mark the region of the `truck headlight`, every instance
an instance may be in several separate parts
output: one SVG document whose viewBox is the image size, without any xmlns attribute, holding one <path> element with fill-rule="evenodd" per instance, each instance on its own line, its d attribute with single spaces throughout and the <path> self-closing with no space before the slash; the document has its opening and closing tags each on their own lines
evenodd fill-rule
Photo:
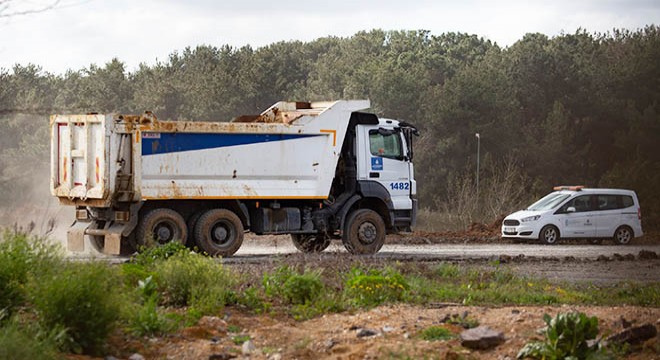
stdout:
<svg viewBox="0 0 660 360">
<path fill-rule="evenodd" d="M 521 222 L 529 222 L 536 221 L 542 216 L 538 215 L 534 215 L 536 216 L 532 216 L 526 217 L 521 219 Z"/>
</svg>

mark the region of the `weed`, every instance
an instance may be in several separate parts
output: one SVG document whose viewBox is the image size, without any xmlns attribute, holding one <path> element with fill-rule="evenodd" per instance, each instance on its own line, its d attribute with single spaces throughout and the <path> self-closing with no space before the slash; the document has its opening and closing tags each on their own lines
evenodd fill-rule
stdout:
<svg viewBox="0 0 660 360">
<path fill-rule="evenodd" d="M 59 248 L 49 244 L 43 239 L 37 238 L 29 238 L 27 234 L 5 232 L 0 243 L 0 309 L 8 319 L 15 309 L 25 303 L 25 286 L 31 273 L 41 275 L 58 266 L 55 265 L 61 261 Z"/>
<path fill-rule="evenodd" d="M 435 271 L 435 273 L 439 276 L 443 278 L 456 278 L 460 274 L 460 270 L 458 266 L 453 264 L 443 262 L 439 265 Z"/>
<path fill-rule="evenodd" d="M 237 335 L 232 337 L 232 339 L 233 343 L 237 345 L 241 345 L 247 341 L 250 340 L 250 337 L 251 336 L 243 334 L 245 335 Z"/>
<path fill-rule="evenodd" d="M 338 313 L 345 310 L 344 304 L 338 296 L 331 294 L 326 294 L 328 295 L 318 297 L 315 301 L 303 304 L 293 305 L 290 311 L 291 315 L 297 320 L 305 320 L 327 313 Z"/>
<path fill-rule="evenodd" d="M 266 312 L 270 309 L 270 304 L 263 299 L 259 293 L 258 289 L 253 287 L 249 287 L 243 291 L 239 294 L 237 300 L 237 304 L 241 305 L 259 314 Z"/>
<path fill-rule="evenodd" d="M 409 288 L 408 282 L 400 273 L 392 269 L 363 271 L 359 269 L 354 269 L 349 273 L 345 288 L 345 293 L 352 303 L 358 306 L 373 307 L 388 302 L 402 301 L 407 295 Z"/>
<path fill-rule="evenodd" d="M 597 344 L 590 346 L 586 341 L 595 339 L 598 334 L 598 319 L 595 317 L 589 317 L 583 313 L 572 312 L 559 314 L 553 319 L 546 313 L 543 318 L 547 326 L 545 332 L 545 340 L 541 342 L 532 342 L 525 345 L 519 352 L 517 356 L 518 359 L 530 358 L 537 359 L 583 359 L 592 358 L 599 350 Z"/>
<path fill-rule="evenodd" d="M 468 316 L 466 311 L 462 315 L 452 314 L 451 316 L 447 315 L 442 321 L 443 322 L 449 324 L 460 326 L 466 329 L 476 328 L 479 324 L 478 320 L 475 319 Z"/>
<path fill-rule="evenodd" d="M 301 305 L 309 303 L 318 298 L 322 291 L 324 286 L 320 278 L 320 272 L 306 272 L 302 274 L 293 274 L 283 283 L 282 291 L 285 301 L 291 304 L 297 305 Z"/>
<path fill-rule="evenodd" d="M 228 325 L 227 330 L 228 333 L 238 333 L 241 331 L 241 327 L 237 325 L 233 324 L 229 324 L 231 325 Z"/>
<path fill-rule="evenodd" d="M 196 253 L 184 252 L 177 252 L 165 260 L 160 260 L 154 264 L 155 278 L 159 288 L 163 293 L 165 304 L 180 306 L 192 305 L 203 313 L 214 312 L 226 304 L 229 296 L 229 290 L 234 282 L 227 272 L 215 260 Z"/>
<path fill-rule="evenodd" d="M 448 340 L 454 338 L 455 336 L 450 330 L 444 327 L 438 326 L 430 326 L 420 332 L 419 336 L 424 340 L 431 341 L 444 340 Z"/>
<path fill-rule="evenodd" d="M 121 306 L 117 293 L 121 293 L 121 281 L 115 268 L 103 263 L 68 263 L 49 276 L 42 276 L 39 281 L 35 281 L 30 290 L 32 300 L 44 326 L 48 328 L 62 327 L 66 329 L 70 340 L 65 346 L 65 350 L 77 352 L 92 353 L 98 352 L 118 319 Z"/>
<path fill-rule="evenodd" d="M 184 245 L 177 241 L 173 241 L 159 246 L 145 247 L 140 247 L 138 254 L 132 257 L 132 262 L 145 267 L 152 265 L 158 261 L 165 260 L 177 254 L 189 252 L 191 251 Z"/>
<path fill-rule="evenodd" d="M 65 333 L 60 327 L 47 332 L 34 325 L 24 326 L 14 319 L 12 319 L 0 327 L 0 359 L 13 360 L 33 359 L 36 360 L 48 360 L 61 358 L 57 351 L 58 343 Z"/>
<path fill-rule="evenodd" d="M 266 296 L 270 297 L 281 296 L 283 287 L 285 282 L 296 272 L 290 267 L 285 265 L 278 267 L 273 273 L 267 272 L 264 274 L 262 279 L 262 283 Z"/>
<path fill-rule="evenodd" d="M 160 312 L 157 305 L 157 301 L 155 297 L 152 297 L 147 299 L 143 305 L 139 307 L 130 320 L 129 327 L 132 331 L 134 333 L 139 336 L 151 336 L 163 334 L 172 331 L 176 328 L 176 323 L 169 319 Z"/>
</svg>

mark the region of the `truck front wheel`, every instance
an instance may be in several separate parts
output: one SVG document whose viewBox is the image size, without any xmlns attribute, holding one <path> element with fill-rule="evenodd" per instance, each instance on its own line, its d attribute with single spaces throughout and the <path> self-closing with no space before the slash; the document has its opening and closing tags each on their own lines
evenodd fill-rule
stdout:
<svg viewBox="0 0 660 360">
<path fill-rule="evenodd" d="M 212 256 L 220 256 L 227 257 L 233 255 L 240 247 L 243 241 L 244 229 L 241 221 L 236 214 L 229 210 L 225 209 L 214 209 L 206 212 L 199 218 L 195 226 L 195 240 L 198 246 L 205 252 Z"/>
<path fill-rule="evenodd" d="M 330 245 L 331 239 L 324 235 L 320 234 L 308 235 L 310 234 L 291 234 L 292 241 L 295 247 L 300 251 L 304 253 L 318 253 L 323 251 Z"/>
<path fill-rule="evenodd" d="M 373 254 L 379 251 L 385 242 L 386 232 L 385 224 L 381 216 L 375 211 L 368 209 L 359 209 L 350 214 L 346 224 L 342 236 L 342 241 L 346 249 L 353 254 Z"/>
<path fill-rule="evenodd" d="M 137 239 L 138 245 L 150 246 L 155 245 L 162 245 L 173 241 L 177 241 L 185 244 L 187 236 L 187 228 L 186 223 L 182 216 L 177 212 L 173 210 L 164 208 L 160 208 L 149 211 L 140 221 L 137 230 Z"/>
</svg>

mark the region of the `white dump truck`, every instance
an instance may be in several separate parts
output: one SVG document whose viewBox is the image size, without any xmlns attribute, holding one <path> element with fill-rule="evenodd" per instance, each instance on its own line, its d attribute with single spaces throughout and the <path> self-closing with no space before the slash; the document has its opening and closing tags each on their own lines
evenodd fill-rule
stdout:
<svg viewBox="0 0 660 360">
<path fill-rule="evenodd" d="M 160 121 L 149 111 L 142 115 L 95 114 L 51 116 L 51 192 L 62 204 L 76 206 L 76 220 L 68 231 L 67 246 L 70 251 L 82 251 L 91 246 L 107 254 L 129 253 L 138 248 L 178 241 L 196 247 L 214 256 L 231 256 L 240 248 L 246 230 L 258 234 L 290 234 L 296 247 L 303 252 L 319 252 L 327 248 L 332 239 L 341 239 L 349 253 L 373 254 L 382 247 L 386 234 L 408 229 L 414 225 L 417 205 L 413 165 L 412 139 L 418 130 L 406 122 L 379 118 L 373 114 L 359 111 L 370 108 L 369 100 L 327 102 L 278 102 L 259 115 L 238 117 L 229 122 Z"/>
</svg>

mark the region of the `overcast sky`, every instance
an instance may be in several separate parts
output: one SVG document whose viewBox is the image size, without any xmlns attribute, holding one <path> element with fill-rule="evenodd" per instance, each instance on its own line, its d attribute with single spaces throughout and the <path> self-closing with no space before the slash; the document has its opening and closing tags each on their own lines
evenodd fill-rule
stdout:
<svg viewBox="0 0 660 360">
<path fill-rule="evenodd" d="M 533 0 L 523 1 L 451 0 L 376 0 L 356 1 L 344 0 L 306 1 L 284 0 L 241 0 L 237 1 L 191 0 L 61 0 L 57 8 L 40 13 L 0 18 L 0 68 L 9 69 L 15 64 L 33 63 L 52 73 L 62 73 L 69 69 L 78 70 L 93 63 L 102 66 L 114 57 L 120 58 L 131 72 L 141 63 L 153 64 L 158 60 L 166 60 L 171 52 L 202 44 L 220 46 L 224 44 L 240 47 L 248 44 L 256 48 L 278 41 L 299 40 L 308 41 L 328 35 L 346 37 L 359 31 L 377 28 L 385 30 L 429 30 L 436 35 L 446 32 L 464 32 L 478 35 L 496 42 L 501 46 L 509 46 L 528 32 L 540 32 L 550 36 L 575 32 L 580 26 L 590 32 L 606 32 L 616 28 L 635 30 L 651 24 L 660 24 L 660 0 Z M 10 4 L 38 7 L 49 0 L 11 0 Z"/>
</svg>

